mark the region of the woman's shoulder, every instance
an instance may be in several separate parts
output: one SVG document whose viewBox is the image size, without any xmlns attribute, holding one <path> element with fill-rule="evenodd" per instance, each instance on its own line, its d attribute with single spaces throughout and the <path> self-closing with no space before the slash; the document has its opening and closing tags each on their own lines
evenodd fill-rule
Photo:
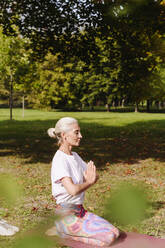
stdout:
<svg viewBox="0 0 165 248">
<path fill-rule="evenodd" d="M 62 167 L 65 166 L 63 167 L 68 167 L 68 161 L 65 155 L 66 154 L 64 154 L 59 150 L 57 150 L 52 160 L 52 168 L 56 168 L 57 166 L 59 169 L 59 164 L 61 168 Z"/>
<path fill-rule="evenodd" d="M 54 155 L 53 160 L 53 161 L 56 160 L 61 160 L 65 159 L 65 154 L 59 150 L 58 149 Z"/>
<path fill-rule="evenodd" d="M 58 161 L 56 160 L 60 161 L 58 160 L 63 161 L 68 161 L 73 160 L 73 157 L 77 155 L 74 155 L 72 151 L 72 154 L 73 155 L 69 155 L 60 150 L 57 150 L 53 158 L 53 161 Z"/>
</svg>

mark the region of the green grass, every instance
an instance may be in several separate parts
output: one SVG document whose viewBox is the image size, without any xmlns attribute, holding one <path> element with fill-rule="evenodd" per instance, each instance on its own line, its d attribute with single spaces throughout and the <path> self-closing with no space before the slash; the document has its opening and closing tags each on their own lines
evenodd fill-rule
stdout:
<svg viewBox="0 0 165 248">
<path fill-rule="evenodd" d="M 80 148 L 75 149 L 85 161 L 93 160 L 97 166 L 100 177 L 99 182 L 88 190 L 86 193 L 85 205 L 88 210 L 93 211 L 97 214 L 103 216 L 105 215 L 104 207 L 105 201 L 120 182 L 125 181 L 134 184 L 145 184 L 149 191 L 148 195 L 150 202 L 149 214 L 140 223 L 136 224 L 125 225 L 120 223 L 112 222 L 124 231 L 135 231 L 161 237 L 165 236 L 165 198 L 164 194 L 165 190 L 165 185 L 164 181 L 165 173 L 165 114 L 129 113 L 86 112 L 50 112 L 34 110 L 25 110 L 25 115 L 23 119 L 21 109 L 14 109 L 13 114 L 14 121 L 9 121 L 9 109 L 0 109 L 0 172 L 4 175 L 11 175 L 16 179 L 18 184 L 24 191 L 21 201 L 8 205 L 3 201 L 1 202 L 0 211 L 1 216 L 11 223 L 20 227 L 19 237 L 33 229 L 38 229 L 39 224 L 46 229 L 53 221 L 49 218 L 54 215 L 54 209 L 55 203 L 51 198 L 50 170 L 51 166 L 51 160 L 57 148 L 54 142 L 47 135 L 47 129 L 54 126 L 55 122 L 60 118 L 66 116 L 71 116 L 79 119 L 83 137 Z M 0 237 L 0 247 L 12 247 L 15 242 L 16 236 L 7 238 L 8 237 Z"/>
</svg>

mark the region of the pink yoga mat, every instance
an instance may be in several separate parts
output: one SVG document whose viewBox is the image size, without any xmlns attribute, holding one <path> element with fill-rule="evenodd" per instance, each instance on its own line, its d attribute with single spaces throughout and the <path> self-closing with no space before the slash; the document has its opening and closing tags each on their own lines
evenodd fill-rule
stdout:
<svg viewBox="0 0 165 248">
<path fill-rule="evenodd" d="M 118 240 L 109 247 L 118 248 L 165 248 L 165 239 L 162 239 L 151 236 L 146 235 L 142 234 L 132 233 L 121 233 L 121 234 Z M 80 242 L 74 241 L 67 239 L 66 239 L 62 241 L 63 246 L 64 245 L 66 245 L 72 248 L 98 248 L 100 247 L 93 246 Z"/>
</svg>

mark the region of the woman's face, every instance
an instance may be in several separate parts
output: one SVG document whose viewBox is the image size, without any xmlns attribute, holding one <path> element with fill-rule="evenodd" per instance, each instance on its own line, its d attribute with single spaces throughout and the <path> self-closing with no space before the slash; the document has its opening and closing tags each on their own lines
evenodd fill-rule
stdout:
<svg viewBox="0 0 165 248">
<path fill-rule="evenodd" d="M 71 146 L 79 146 L 80 142 L 80 141 L 82 137 L 78 123 L 74 123 L 70 125 L 70 130 L 68 132 L 64 133 L 63 134 L 63 143 L 65 143 Z"/>
</svg>

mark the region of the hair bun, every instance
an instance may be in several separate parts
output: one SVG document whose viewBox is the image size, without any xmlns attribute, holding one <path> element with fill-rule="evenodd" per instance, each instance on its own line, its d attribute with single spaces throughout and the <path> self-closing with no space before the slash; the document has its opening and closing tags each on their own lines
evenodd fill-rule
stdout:
<svg viewBox="0 0 165 248">
<path fill-rule="evenodd" d="M 49 128 L 47 131 L 48 135 L 52 138 L 56 138 L 55 129 L 56 128 Z"/>
</svg>

